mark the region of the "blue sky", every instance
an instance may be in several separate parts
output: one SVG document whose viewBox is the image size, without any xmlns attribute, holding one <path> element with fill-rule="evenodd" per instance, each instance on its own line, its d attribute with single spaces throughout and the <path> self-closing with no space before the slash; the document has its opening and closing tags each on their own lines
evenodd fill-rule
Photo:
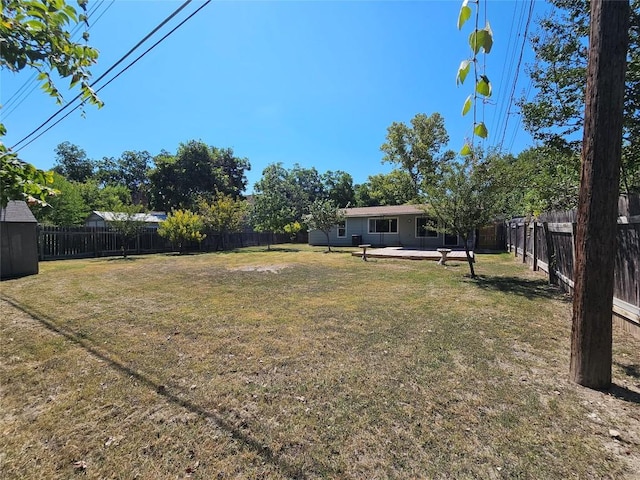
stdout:
<svg viewBox="0 0 640 480">
<path fill-rule="evenodd" d="M 105 108 L 86 107 L 84 119 L 78 110 L 19 153 L 21 158 L 47 170 L 55 164 L 54 147 L 65 140 L 82 147 L 92 159 L 118 155 L 127 150 L 147 150 L 154 156 L 164 149 L 174 153 L 181 142 L 196 139 L 218 147 L 231 147 L 238 156 L 247 157 L 251 164 L 248 193 L 268 164 L 281 161 L 288 169 L 296 163 L 319 171 L 342 170 L 352 174 L 355 183 L 365 182 L 369 175 L 389 172 L 391 165 L 381 163 L 380 145 L 384 142 L 387 127 L 394 121 L 408 122 L 417 113 L 442 113 L 450 136 L 450 147 L 458 151 L 472 131 L 472 116 L 461 117 L 462 104 L 472 89 L 472 83 L 456 86 L 455 77 L 459 63 L 470 55 L 467 40 L 471 25 L 458 32 L 456 22 L 461 0 L 441 1 L 224 1 L 211 3 L 124 74 L 100 92 Z M 486 71 L 493 84 L 492 102 L 481 109 L 490 132 L 487 146 L 498 144 L 503 136 L 504 117 L 513 82 L 529 1 L 488 0 L 486 13 L 494 34 L 494 48 L 486 58 Z M 89 43 L 100 51 L 99 63 L 92 70 L 95 79 L 182 3 L 175 1 L 90 0 L 89 8 L 96 7 Z M 15 98 L 0 113 L 8 131 L 6 143 L 11 146 L 60 108 L 38 88 L 20 103 Z M 503 147 L 517 153 L 533 143 L 519 125 L 517 115 L 511 115 Z M 0 103 L 4 104 L 29 79 L 31 71 L 15 75 L 2 70 Z M 534 59 L 528 42 L 524 49 L 520 75 L 515 88 L 516 98 L 529 89 L 529 80 L 523 68 Z M 148 46 L 204 2 L 194 2 L 144 46 Z M 530 29 L 535 29 L 535 19 L 547 8 L 543 1 L 536 1 Z M 76 92 L 64 92 L 65 98 L 71 100 Z"/>
</svg>

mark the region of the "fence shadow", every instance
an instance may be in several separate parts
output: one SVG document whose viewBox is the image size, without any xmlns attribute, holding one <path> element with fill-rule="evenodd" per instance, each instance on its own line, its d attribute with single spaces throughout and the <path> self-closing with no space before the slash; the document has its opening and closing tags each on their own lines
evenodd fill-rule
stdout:
<svg viewBox="0 0 640 480">
<path fill-rule="evenodd" d="M 138 371 L 133 369 L 113 358 L 108 351 L 103 351 L 82 335 L 71 330 L 66 329 L 58 325 L 55 320 L 44 314 L 32 310 L 3 295 L 2 299 L 30 317 L 54 333 L 62 336 L 83 349 L 89 354 L 105 362 L 114 369 L 129 377 L 134 378 L 138 381 L 165 398 L 170 402 L 183 408 L 203 418 L 211 420 L 220 428 L 226 431 L 234 438 L 263 458 L 265 462 L 269 462 L 278 468 L 287 478 L 305 480 L 308 476 L 301 467 L 290 463 L 276 453 L 262 441 L 239 429 L 231 422 L 218 413 L 212 412 L 188 400 L 181 398 L 166 387 Z M 330 467 L 323 465 L 323 470 L 328 468 L 330 474 L 336 474 Z"/>
<path fill-rule="evenodd" d="M 542 279 L 527 279 L 511 276 L 489 276 L 479 275 L 476 280 L 475 285 L 483 290 L 496 291 L 511 294 L 524 296 L 528 298 L 540 298 L 569 301 L 569 297 L 557 286 L 549 285 L 547 281 Z"/>
</svg>

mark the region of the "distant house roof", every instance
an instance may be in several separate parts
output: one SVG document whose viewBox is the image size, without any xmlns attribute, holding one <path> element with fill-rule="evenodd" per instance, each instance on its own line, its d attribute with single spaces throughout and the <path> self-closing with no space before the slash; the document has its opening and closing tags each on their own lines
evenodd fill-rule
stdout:
<svg viewBox="0 0 640 480">
<path fill-rule="evenodd" d="M 379 217 L 403 215 L 424 215 L 425 213 L 424 206 L 420 205 L 406 204 L 404 205 L 386 206 L 364 207 L 359 207 L 347 208 L 343 210 L 344 213 L 347 218 L 354 217 Z"/>
<path fill-rule="evenodd" d="M 0 222 L 23 223 L 38 223 L 25 201 L 20 201 L 10 200 L 5 208 L 0 209 Z"/>
<path fill-rule="evenodd" d="M 167 214 L 164 212 L 151 212 L 147 213 L 140 213 L 134 214 L 131 218 L 135 221 L 142 221 L 148 223 L 158 223 L 162 222 L 167 219 Z M 96 215 L 102 218 L 106 222 L 119 220 L 119 214 L 122 212 L 113 212 L 93 211 L 91 215 Z"/>
</svg>

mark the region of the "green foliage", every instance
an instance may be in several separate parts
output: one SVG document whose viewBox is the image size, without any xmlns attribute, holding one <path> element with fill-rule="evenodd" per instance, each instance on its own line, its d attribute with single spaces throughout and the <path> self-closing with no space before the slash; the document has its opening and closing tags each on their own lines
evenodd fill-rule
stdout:
<svg viewBox="0 0 640 480">
<path fill-rule="evenodd" d="M 159 235 L 168 239 L 179 248 L 181 253 L 188 242 L 196 242 L 200 243 L 207 236 L 201 232 L 204 228 L 204 223 L 201 216 L 188 210 L 174 210 L 168 215 L 166 220 L 161 223 L 158 230 Z"/>
<path fill-rule="evenodd" d="M 449 139 L 444 123 L 444 119 L 438 112 L 431 115 L 417 114 L 411 121 L 411 127 L 401 122 L 393 122 L 387 130 L 386 141 L 380 148 L 384 153 L 383 162 L 393 163 L 410 175 L 414 189 L 413 198 L 417 197 L 420 184 L 434 175 L 440 163 L 452 157 L 452 152 L 443 151 Z"/>
<path fill-rule="evenodd" d="M 284 228 L 284 232 L 288 234 L 289 235 L 292 242 L 296 241 L 297 234 L 303 229 L 303 225 L 299 222 L 298 221 L 294 221 L 294 222 L 287 224 Z"/>
<path fill-rule="evenodd" d="M 35 69 L 39 73 L 37 78 L 42 83 L 42 87 L 45 92 L 56 99 L 57 103 L 62 103 L 63 97 L 52 81 L 49 71 L 54 73 L 61 78 L 70 78 L 70 88 L 79 85 L 82 100 L 100 106 L 102 103 L 91 88 L 89 67 L 96 63 L 99 51 L 86 45 L 74 42 L 69 31 L 73 23 L 86 23 L 86 15 L 78 15 L 77 11 L 63 0 L 4 0 L 0 17 L 0 36 L 2 43 L 0 50 L 0 66 L 16 73 L 27 67 Z M 78 2 L 82 10 L 86 10 L 86 2 Z"/>
<path fill-rule="evenodd" d="M 452 234 L 458 235 L 463 239 L 468 261 L 471 277 L 475 277 L 473 262 L 469 254 L 468 241 L 475 230 L 490 223 L 497 216 L 496 185 L 487 165 L 472 157 L 462 162 L 452 162 L 442 166 L 438 176 L 430 183 L 425 185 L 424 191 L 426 203 L 429 207 L 429 214 L 438 220 L 431 226 L 438 230 Z"/>
<path fill-rule="evenodd" d="M 94 174 L 94 162 L 87 158 L 86 152 L 78 146 L 66 141 L 57 146 L 55 150 L 56 156 L 56 164 L 52 170 L 62 175 L 69 181 L 84 182 L 92 178 Z"/>
<path fill-rule="evenodd" d="M 83 224 L 91 209 L 84 200 L 78 183 L 69 181 L 59 173 L 52 172 L 52 187 L 56 189 L 58 193 L 54 196 L 49 197 L 49 202 L 47 206 L 35 206 L 31 209 L 39 222 L 52 225 L 61 226 L 78 226 Z"/>
<path fill-rule="evenodd" d="M 360 207 L 365 206 L 399 205 L 409 203 L 415 203 L 420 199 L 416 194 L 415 186 L 410 175 L 404 170 L 395 169 L 387 174 L 378 174 L 369 176 L 367 182 L 356 187 L 355 201 L 355 205 Z"/>
<path fill-rule="evenodd" d="M 327 198 L 335 202 L 336 205 L 342 207 L 355 203 L 355 192 L 353 184 L 353 179 L 351 175 L 342 171 L 328 171 L 320 177 L 324 185 L 325 198 Z"/>
<path fill-rule="evenodd" d="M 53 179 L 53 174 L 36 168 L 32 165 L 18 159 L 16 155 L 12 153 L 0 142 L 0 207 L 6 207 L 9 200 L 23 200 L 32 205 L 35 204 L 43 206 L 48 205 L 47 198 L 59 193 L 52 185 Z"/>
<path fill-rule="evenodd" d="M 147 197 L 150 183 L 148 175 L 153 159 L 151 155 L 148 151 L 125 151 L 119 158 L 105 157 L 100 161 L 96 162 L 96 170 L 95 177 L 102 185 L 121 185 L 126 187 L 131 193 L 133 202 L 137 204 L 142 203 L 147 203 Z"/>
<path fill-rule="evenodd" d="M 327 239 L 328 250 L 331 251 L 330 234 L 331 230 L 340 222 L 345 218 L 343 210 L 337 207 L 333 201 L 329 200 L 315 200 L 309 207 L 309 212 L 303 219 L 309 230 L 318 230 L 323 232 Z"/>
<path fill-rule="evenodd" d="M 89 67 L 97 61 L 98 51 L 88 46 L 72 41 L 69 30 L 72 23 L 86 22 L 86 15 L 78 15 L 77 11 L 63 0 L 4 0 L 0 14 L 0 68 L 18 72 L 26 68 L 35 69 L 38 73 L 37 78 L 45 92 L 56 99 L 57 103 L 62 103 L 62 95 L 52 81 L 50 72 L 54 72 L 59 78 L 70 78 L 70 88 L 79 85 L 82 100 L 101 107 L 102 103 L 91 88 Z M 51 175 L 22 161 L 1 142 L 6 132 L 5 126 L 0 123 L 0 206 L 5 206 L 11 199 L 22 199 L 32 204 L 47 205 L 47 197 L 56 193 L 50 186 Z M 87 2 L 79 1 L 79 6 L 85 11 Z M 88 34 L 85 30 L 84 39 L 88 39 Z"/>
<path fill-rule="evenodd" d="M 113 213 L 113 219 L 108 222 L 109 227 L 118 232 L 122 242 L 122 254 L 126 259 L 127 253 L 128 243 L 133 239 L 146 227 L 146 223 L 142 217 L 141 212 L 141 207 L 134 205 L 127 205 L 119 207 L 118 211 Z"/>
<path fill-rule="evenodd" d="M 468 0 L 464 0 L 462 4 L 461 9 L 459 13 L 457 24 L 458 29 L 460 30 L 463 26 L 471 17 L 472 11 L 470 7 L 468 5 Z"/>
<path fill-rule="evenodd" d="M 302 214 L 297 211 L 304 203 L 300 189 L 292 180 L 292 175 L 278 162 L 266 167 L 261 178 L 254 187 L 255 194 L 251 214 L 251 223 L 256 231 L 260 232 L 283 233 L 286 226 L 301 219 Z"/>
<path fill-rule="evenodd" d="M 583 124 L 589 25 L 589 3 L 585 0 L 550 0 L 552 7 L 547 15 L 539 21 L 539 32 L 530 39 L 536 55 L 535 63 L 528 70 L 536 93 L 532 100 L 523 98 L 519 101 L 525 129 L 546 146 L 558 150 L 579 154 Z M 620 189 L 624 192 L 640 192 L 640 0 L 631 0 L 631 13 L 626 78 L 623 132 L 623 148 Z"/>
<path fill-rule="evenodd" d="M 193 140 L 180 145 L 175 156 L 167 152 L 163 152 L 155 157 L 155 168 L 149 173 L 151 202 L 155 209 L 166 210 L 173 208 L 196 209 L 201 198 L 212 198 L 219 193 L 238 198 L 246 186 L 245 171 L 251 169 L 248 160 L 244 158 L 234 157 L 232 149 L 221 149 Z"/>
<path fill-rule="evenodd" d="M 236 199 L 229 195 L 219 194 L 210 202 L 202 198 L 198 206 L 200 215 L 206 229 L 222 235 L 229 233 L 240 232 L 245 224 L 249 209 L 247 201 Z"/>
<path fill-rule="evenodd" d="M 475 84 L 474 92 L 468 96 L 463 105 L 462 114 L 464 116 L 473 108 L 473 135 L 486 139 L 488 135 L 488 131 L 483 121 L 478 122 L 476 118 L 476 104 L 479 97 L 483 97 L 483 101 L 489 98 L 492 93 L 492 84 L 485 72 L 480 72 L 478 66 L 478 55 L 481 51 L 485 54 L 489 54 L 493 46 L 493 33 L 487 20 L 485 28 L 481 29 L 476 28 L 469 34 L 469 44 L 472 53 L 472 57 L 462 61 L 458 69 L 456 77 L 456 84 L 459 85 L 463 84 L 471 70 L 471 66 L 473 65 Z M 464 0 L 458 18 L 458 30 L 471 18 L 473 11 L 468 5 L 468 0 Z M 459 153 L 465 156 L 471 155 L 473 148 L 473 140 L 470 145 L 467 141 Z M 476 0 L 475 23 L 477 27 L 480 5 L 480 0 Z"/>
</svg>

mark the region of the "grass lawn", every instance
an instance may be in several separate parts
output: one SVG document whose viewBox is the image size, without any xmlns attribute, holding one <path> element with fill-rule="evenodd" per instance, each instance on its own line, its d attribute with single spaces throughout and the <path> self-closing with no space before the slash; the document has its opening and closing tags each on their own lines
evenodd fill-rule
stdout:
<svg viewBox="0 0 640 480">
<path fill-rule="evenodd" d="M 307 479 L 526 478 L 538 479 L 640 478 L 640 342 L 614 329 L 614 389 L 603 394 L 568 382 L 571 304 L 561 292 L 547 286 L 545 278 L 505 255 L 477 255 L 478 282 L 467 279 L 467 264 L 452 262 L 445 268 L 428 261 L 374 260 L 364 262 L 345 251 L 325 255 L 320 248 L 291 245 L 198 255 L 160 255 L 40 263 L 41 274 L 1 283 L 0 349 L 0 475 L 3 479 L 96 478 Z"/>
</svg>

